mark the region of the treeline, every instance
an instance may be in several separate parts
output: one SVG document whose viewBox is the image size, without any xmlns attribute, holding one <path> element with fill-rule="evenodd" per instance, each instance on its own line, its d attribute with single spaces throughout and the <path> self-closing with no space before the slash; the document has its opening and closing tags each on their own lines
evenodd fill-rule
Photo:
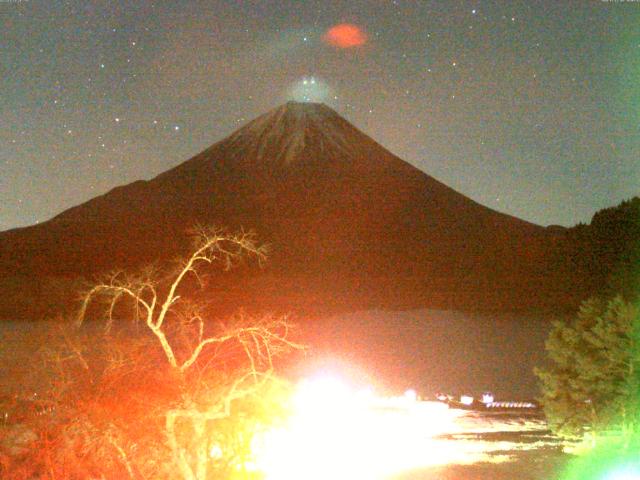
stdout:
<svg viewBox="0 0 640 480">
<path fill-rule="evenodd" d="M 580 293 L 585 296 L 575 316 L 555 322 L 546 343 L 549 361 L 547 366 L 537 369 L 542 395 L 540 399 L 552 429 L 555 433 L 575 441 L 586 441 L 580 445 L 589 451 L 597 446 L 598 455 L 604 452 L 611 457 L 606 463 L 596 456 L 601 468 L 630 454 L 636 456 L 640 448 L 640 198 L 635 197 L 614 207 L 597 212 L 589 225 L 581 224 L 567 231 L 564 248 L 569 267 L 586 283 L 576 287 L 587 287 Z M 579 475 L 566 478 L 585 478 Z"/>
<path fill-rule="evenodd" d="M 572 285 L 580 290 L 581 301 L 594 295 L 608 297 L 619 295 L 626 299 L 632 299 L 636 293 L 640 280 L 640 197 L 635 197 L 616 206 L 597 211 L 589 225 L 579 224 L 569 229 L 556 254 L 558 262 L 564 262 L 566 266 L 566 288 L 571 288 Z"/>
<path fill-rule="evenodd" d="M 559 311 L 576 311 L 582 301 L 593 296 L 605 296 L 621 295 L 626 299 L 630 299 L 640 281 L 640 197 L 634 197 L 613 207 L 604 209 L 596 213 L 589 224 L 580 224 L 568 229 L 559 229 L 555 241 L 548 245 L 549 250 L 541 255 L 546 261 L 542 277 L 546 299 L 541 297 L 540 305 L 551 305 Z M 80 279 L 43 276 L 34 271 L 33 276 L 27 274 L 18 276 L 11 274 L 0 275 L 0 319 L 34 320 L 51 317 L 74 308 L 79 288 L 82 284 Z M 477 294 L 478 298 L 488 295 L 480 289 Z M 439 286 L 433 285 L 433 292 L 437 292 Z"/>
</svg>

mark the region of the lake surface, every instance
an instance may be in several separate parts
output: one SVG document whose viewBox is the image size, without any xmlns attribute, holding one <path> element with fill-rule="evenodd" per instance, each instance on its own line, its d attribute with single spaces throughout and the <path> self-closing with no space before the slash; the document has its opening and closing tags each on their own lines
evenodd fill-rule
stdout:
<svg viewBox="0 0 640 480">
<path fill-rule="evenodd" d="M 551 327 L 551 319 L 547 317 L 508 315 L 475 315 L 458 312 L 429 310 L 414 310 L 403 312 L 367 311 L 332 317 L 302 326 L 303 335 L 311 340 L 310 358 L 317 357 L 319 365 L 325 359 L 330 367 L 333 358 L 338 366 L 357 370 L 370 381 L 383 383 L 397 390 L 412 388 L 425 395 L 441 392 L 478 395 L 484 391 L 494 392 L 496 399 L 517 400 L 531 400 L 538 396 L 537 381 L 533 373 L 534 367 L 546 363 L 544 344 Z"/>
<path fill-rule="evenodd" d="M 496 399 L 515 400 L 530 400 L 538 396 L 537 382 L 533 372 L 534 367 L 545 363 L 544 343 L 551 326 L 551 319 L 531 316 L 499 315 L 471 315 L 458 312 L 427 310 L 415 310 L 403 312 L 366 311 L 301 323 L 296 333 L 309 347 L 304 363 L 306 368 L 336 368 L 362 378 L 364 382 L 384 386 L 399 392 L 411 387 L 426 397 L 436 392 L 479 394 L 484 391 L 494 392 Z M 52 323 L 0 321 L 0 360 L 3 366 L 3 374 L 0 380 L 0 391 L 5 390 L 17 381 L 30 386 L 38 380 L 38 367 L 33 355 L 44 352 L 60 334 Z M 100 328 L 96 325 L 84 328 Z"/>
<path fill-rule="evenodd" d="M 503 418 L 478 414 L 471 414 L 462 419 L 462 430 L 453 434 L 445 435 L 442 439 L 451 451 L 457 452 L 460 457 L 446 465 L 414 469 L 388 478 L 391 480 L 555 480 L 560 478 L 562 470 L 570 459 L 569 455 L 563 453 L 558 439 L 549 432 L 546 424 L 542 418 L 507 416 Z"/>
</svg>

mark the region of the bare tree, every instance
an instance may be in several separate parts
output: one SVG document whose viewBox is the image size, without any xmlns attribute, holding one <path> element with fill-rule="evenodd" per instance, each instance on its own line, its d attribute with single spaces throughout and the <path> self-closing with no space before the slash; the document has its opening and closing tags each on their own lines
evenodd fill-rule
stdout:
<svg viewBox="0 0 640 480">
<path fill-rule="evenodd" d="M 197 324 L 198 342 L 186 358 L 179 359 L 176 354 L 176 349 L 167 336 L 167 323 L 172 316 L 185 322 L 184 317 L 176 312 L 176 304 L 181 301 L 180 289 L 188 276 L 193 275 L 198 281 L 200 277 L 199 267 L 219 261 L 228 269 L 239 259 L 247 255 L 254 255 L 260 262 L 266 259 L 266 248 L 256 243 L 252 233 L 243 233 L 230 235 L 215 229 L 198 227 L 195 231 L 193 252 L 185 259 L 167 276 L 170 280 L 165 293 L 161 288 L 161 280 L 153 269 L 148 269 L 137 275 L 131 275 L 124 272 L 116 272 L 94 286 L 85 294 L 77 320 L 79 326 L 84 321 L 89 303 L 98 295 L 107 297 L 109 303 L 107 328 L 111 327 L 113 320 L 113 313 L 117 303 L 125 298 L 133 300 L 137 316 L 141 313 L 146 326 L 158 341 L 170 365 L 183 372 L 193 365 L 206 345 L 223 343 L 233 337 L 251 332 L 255 334 L 260 332 L 256 329 L 246 332 L 242 329 L 222 336 L 204 337 L 205 324 L 200 309 L 189 308 L 187 322 Z"/>
<path fill-rule="evenodd" d="M 290 325 L 286 317 L 265 316 L 254 318 L 241 313 L 224 322 L 208 322 L 205 305 L 195 300 L 186 287 L 204 285 L 205 266 L 218 262 L 227 270 L 244 258 L 253 257 L 262 263 L 266 258 L 266 247 L 257 243 L 253 234 L 244 232 L 232 235 L 220 230 L 208 228 L 196 228 L 191 253 L 165 274 L 153 269 L 147 269 L 135 275 L 124 272 L 113 273 L 91 287 L 83 296 L 82 305 L 76 320 L 78 326 L 83 324 L 93 309 L 90 304 L 99 298 L 103 300 L 107 332 L 117 327 L 116 312 L 131 307 L 130 319 L 139 320 L 161 351 L 173 381 L 179 383 L 178 394 L 163 407 L 165 443 L 182 478 L 192 480 L 209 478 L 214 467 L 211 453 L 213 445 L 227 456 L 232 455 L 214 441 L 214 431 L 221 420 L 228 419 L 234 414 L 234 405 L 262 394 L 273 383 L 274 357 L 286 351 L 303 347 L 289 339 Z M 115 456 L 125 465 L 128 477 L 137 478 L 134 453 L 127 451 L 126 443 L 114 428 L 107 436 Z M 122 355 L 111 349 L 109 365 L 116 365 Z M 91 368 L 85 363 L 82 368 Z"/>
</svg>

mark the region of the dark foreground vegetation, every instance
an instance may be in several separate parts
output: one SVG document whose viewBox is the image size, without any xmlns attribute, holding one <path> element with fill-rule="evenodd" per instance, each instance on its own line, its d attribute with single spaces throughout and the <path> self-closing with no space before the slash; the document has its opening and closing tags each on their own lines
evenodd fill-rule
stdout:
<svg viewBox="0 0 640 480">
<path fill-rule="evenodd" d="M 286 405 L 286 384 L 275 377 L 274 360 L 283 353 L 301 348 L 289 339 L 289 325 L 285 317 L 252 317 L 239 313 L 223 321 L 205 321 L 208 305 L 188 293 L 207 283 L 206 265 L 220 262 L 227 269 L 247 256 L 263 260 L 266 252 L 249 234 L 231 235 L 208 229 L 197 230 L 192 252 L 167 271 L 148 270 L 134 275 L 118 272 L 87 288 L 79 314 L 74 320 L 49 324 L 50 332 L 39 332 L 48 344 L 28 357 L 32 368 L 39 373 L 40 380 L 37 393 L 23 388 L 16 392 L 5 391 L 1 404 L 3 417 L 0 421 L 0 477 L 10 479 L 82 479 L 93 478 L 124 479 L 163 479 L 252 478 L 245 469 L 250 453 L 250 440 L 255 432 L 276 422 Z"/>
<path fill-rule="evenodd" d="M 189 255 L 166 267 L 149 268 L 135 272 L 116 271 L 85 287 L 79 312 L 38 328 L 43 347 L 25 357 L 30 369 L 39 374 L 38 389 L 12 384 L 11 372 L 3 375 L 0 402 L 0 477 L 12 479 L 152 478 L 157 479 L 259 478 L 249 470 L 253 434 L 279 421 L 286 411 L 287 384 L 275 375 L 278 357 L 302 347 L 290 339 L 288 318 L 279 316 L 253 316 L 241 312 L 216 320 L 210 266 L 216 264 L 229 269 L 244 260 L 264 261 L 267 251 L 249 234 L 232 235 L 209 229 L 198 229 Z M 638 451 L 640 380 L 637 286 L 640 258 L 640 198 L 596 214 L 591 226 L 578 226 L 567 233 L 571 241 L 558 250 L 589 283 L 587 291 L 596 291 L 601 295 L 584 303 L 576 317 L 556 324 L 547 344 L 553 366 L 539 371 L 543 384 L 543 402 L 553 430 L 571 440 L 586 439 L 594 445 L 610 442 L 613 431 L 615 448 L 628 455 Z M 442 472 L 421 473 L 411 478 L 507 478 L 514 464 L 446 468 Z M 60 283 L 52 279 L 38 285 L 50 303 L 37 306 L 47 312 L 66 306 L 79 285 L 75 279 Z M 20 297 L 23 287 L 18 281 L 6 294 Z M 3 349 L 12 349 L 11 343 L 4 342 Z"/>
</svg>

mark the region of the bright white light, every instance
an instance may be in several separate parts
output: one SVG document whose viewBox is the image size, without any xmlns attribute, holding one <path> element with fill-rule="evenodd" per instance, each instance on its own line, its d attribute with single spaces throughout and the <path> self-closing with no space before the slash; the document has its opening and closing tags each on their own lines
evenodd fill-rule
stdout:
<svg viewBox="0 0 640 480">
<path fill-rule="evenodd" d="M 416 390 L 410 389 L 406 391 L 405 391 L 404 395 L 405 399 L 409 400 L 410 401 L 417 401 L 418 397 Z"/>
<path fill-rule="evenodd" d="M 377 480 L 390 480 L 408 472 L 455 464 L 471 464 L 479 462 L 509 462 L 516 451 L 533 450 L 556 444 L 549 440 L 530 442 L 484 440 L 478 436 L 490 432 L 546 432 L 548 427 L 542 419 L 529 419 L 523 422 L 497 416 L 486 417 L 481 413 L 451 408 L 443 402 L 418 401 L 416 392 L 411 390 L 398 397 L 377 396 L 372 389 L 356 389 L 335 376 L 324 375 L 299 382 L 291 401 L 291 411 L 287 421 L 280 427 L 264 431 L 253 438 L 250 470 L 259 472 L 264 480 L 350 480 L 354 479 Z M 604 480 L 639 480 L 638 476 L 625 477 L 627 470 L 619 470 Z"/>
<path fill-rule="evenodd" d="M 413 468 L 446 464 L 460 454 L 451 442 L 436 439 L 438 435 L 455 431 L 454 419 L 461 414 L 438 402 L 417 402 L 415 393 L 393 399 L 378 397 L 369 390 L 356 391 L 341 381 L 329 376 L 301 382 L 293 399 L 294 411 L 286 426 L 256 437 L 253 447 L 256 469 L 264 473 L 266 480 L 297 480 L 303 478 L 310 480 L 348 480 L 356 478 L 380 480 Z"/>
<path fill-rule="evenodd" d="M 209 453 L 210 458 L 217 460 L 221 459 L 223 456 L 223 452 L 220 446 L 216 444 L 211 447 Z"/>
<path fill-rule="evenodd" d="M 494 395 L 488 392 L 486 392 L 482 394 L 482 403 L 486 404 L 493 403 L 494 401 Z"/>
<path fill-rule="evenodd" d="M 625 466 L 608 473 L 602 480 L 640 480 L 640 468 L 631 466 Z"/>
<path fill-rule="evenodd" d="M 464 405 L 472 405 L 474 401 L 474 399 L 472 396 L 466 395 L 462 395 L 460 398 L 460 402 Z"/>
</svg>

